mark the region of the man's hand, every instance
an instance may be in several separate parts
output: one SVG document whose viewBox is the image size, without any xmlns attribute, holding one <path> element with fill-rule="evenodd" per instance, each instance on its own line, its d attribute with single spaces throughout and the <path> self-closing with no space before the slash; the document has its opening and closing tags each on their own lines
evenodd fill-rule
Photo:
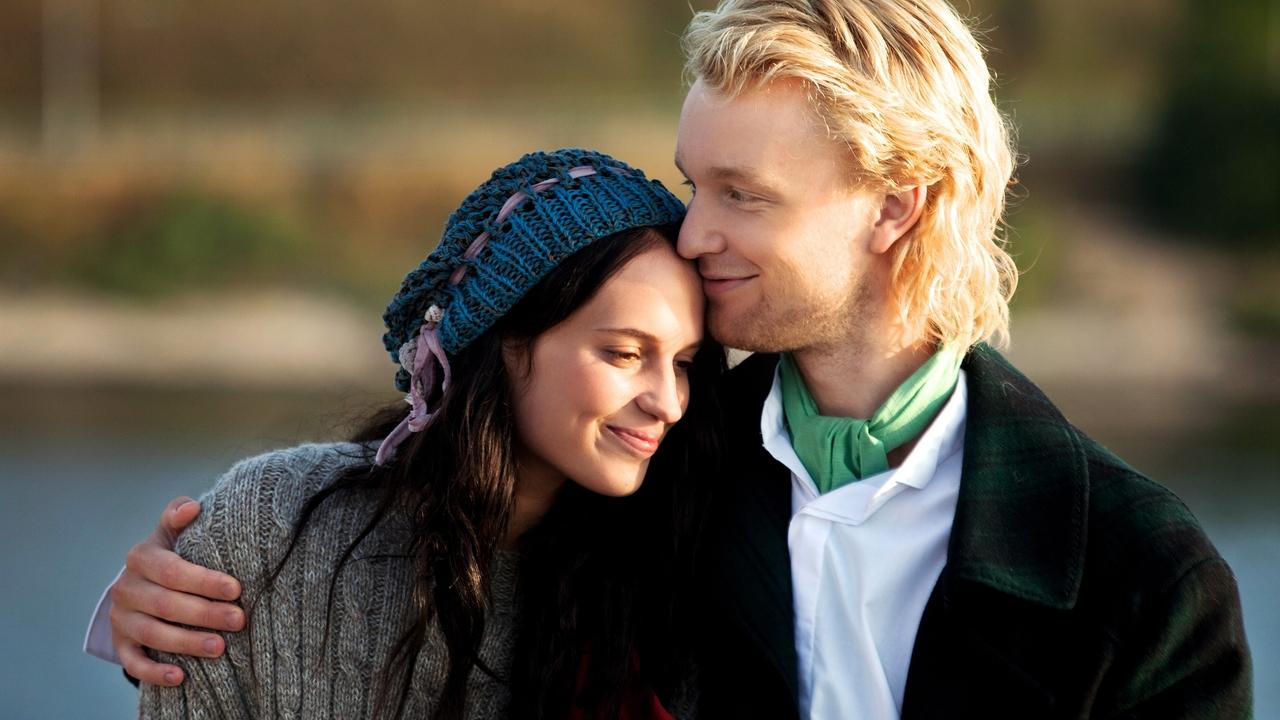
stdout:
<svg viewBox="0 0 1280 720">
<path fill-rule="evenodd" d="M 181 684 L 184 672 L 175 665 L 155 663 L 144 652 L 143 647 L 182 655 L 217 657 L 225 650 L 224 640 L 215 634 L 181 628 L 178 624 L 223 631 L 238 631 L 244 627 L 244 611 L 234 604 L 214 600 L 234 601 L 241 593 L 240 583 L 231 576 L 187 562 L 174 552 L 176 538 L 200 513 L 200 504 L 189 498 L 179 496 L 168 504 L 155 531 L 128 552 L 125 571 L 110 590 L 112 605 L 109 616 L 112 629 L 112 643 L 127 673 L 143 682 L 169 686 Z"/>
</svg>

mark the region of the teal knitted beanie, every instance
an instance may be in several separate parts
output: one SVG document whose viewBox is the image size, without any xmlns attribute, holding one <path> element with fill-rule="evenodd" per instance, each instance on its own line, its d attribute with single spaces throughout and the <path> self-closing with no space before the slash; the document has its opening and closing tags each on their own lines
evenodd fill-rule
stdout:
<svg viewBox="0 0 1280 720">
<path fill-rule="evenodd" d="M 486 331 L 557 264 L 595 240 L 636 227 L 680 223 L 685 211 L 684 204 L 656 180 L 647 179 L 642 172 L 599 152 L 574 148 L 530 153 L 497 171 L 464 200 L 448 219 L 440 243 L 419 266 L 405 277 L 399 291 L 386 308 L 384 345 L 394 361 L 403 364 L 405 347 L 413 344 L 429 311 L 434 314 L 435 330 L 443 352 L 453 356 Z M 395 377 L 398 389 L 409 391 L 411 371 L 402 366 Z"/>
</svg>

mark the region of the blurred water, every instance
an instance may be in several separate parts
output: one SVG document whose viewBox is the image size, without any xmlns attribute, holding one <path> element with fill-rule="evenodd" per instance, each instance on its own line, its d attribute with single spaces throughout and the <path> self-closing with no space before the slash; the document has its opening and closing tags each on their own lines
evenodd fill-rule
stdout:
<svg viewBox="0 0 1280 720">
<path fill-rule="evenodd" d="M 361 394 L 279 397 L 217 393 L 104 393 L 54 397 L 35 391 L 5 389 L 0 416 L 0 636 L 6 645 L 0 668 L 0 716 L 17 720 L 131 717 L 136 694 L 115 667 L 85 655 L 80 649 L 86 622 L 101 590 L 117 572 L 126 549 L 149 531 L 165 501 L 178 494 L 198 495 L 233 460 L 268 448 L 341 433 L 327 414 L 334 408 L 363 410 L 376 400 Z M 1256 670 L 1257 717 L 1280 718 L 1280 621 L 1275 598 L 1280 597 L 1280 491 L 1272 455 L 1197 447 L 1194 453 L 1174 439 L 1147 438 L 1147 456 L 1126 452 L 1127 459 L 1170 485 L 1188 501 L 1238 575 Z"/>
<path fill-rule="evenodd" d="M 46 391 L 9 386 L 0 390 L 0 583 L 0 634 L 6 650 L 0 658 L 0 717 L 10 720 L 71 720 L 136 717 L 136 692 L 117 668 L 84 654 L 81 649 L 86 623 L 101 592 L 118 571 L 128 548 L 151 531 L 166 501 L 179 494 L 198 496 L 235 460 L 274 447 L 340 436 L 344 419 L 366 411 L 386 398 L 347 390 L 314 395 L 272 396 L 249 393 L 182 391 Z"/>
<path fill-rule="evenodd" d="M 227 449 L 184 447 L 180 450 L 143 443 L 81 443 L 71 446 L 37 444 L 0 449 L 0 546 L 5 547 L 0 559 L 0 608 L 0 636 L 7 638 L 5 658 L 0 661 L 0 689 L 6 718 L 113 718 L 133 715 L 136 693 L 116 669 L 79 651 L 86 618 L 103 587 L 120 567 L 124 551 L 152 527 L 159 510 L 172 495 L 198 492 L 235 454 Z"/>
</svg>

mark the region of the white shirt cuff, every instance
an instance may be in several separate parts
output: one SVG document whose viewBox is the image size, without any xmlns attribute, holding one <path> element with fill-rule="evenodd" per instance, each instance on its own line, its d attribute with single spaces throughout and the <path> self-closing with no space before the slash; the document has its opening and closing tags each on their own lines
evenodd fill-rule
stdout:
<svg viewBox="0 0 1280 720">
<path fill-rule="evenodd" d="M 110 590 L 123 574 L 123 567 L 113 581 L 106 587 L 97 604 L 90 624 L 86 632 L 83 649 L 86 653 L 101 659 L 119 665 L 123 665 L 113 646 L 109 615 L 112 605 Z"/>
</svg>

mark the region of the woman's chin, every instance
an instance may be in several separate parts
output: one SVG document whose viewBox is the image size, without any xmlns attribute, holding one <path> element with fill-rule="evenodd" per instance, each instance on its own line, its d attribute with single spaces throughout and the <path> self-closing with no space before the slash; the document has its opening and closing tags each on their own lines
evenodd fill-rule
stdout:
<svg viewBox="0 0 1280 720">
<path fill-rule="evenodd" d="M 591 492 L 608 497 L 624 497 L 634 494 L 642 485 L 648 465 L 647 460 L 638 467 L 621 468 L 604 470 L 600 473 L 582 480 L 575 480 L 578 485 Z"/>
</svg>

